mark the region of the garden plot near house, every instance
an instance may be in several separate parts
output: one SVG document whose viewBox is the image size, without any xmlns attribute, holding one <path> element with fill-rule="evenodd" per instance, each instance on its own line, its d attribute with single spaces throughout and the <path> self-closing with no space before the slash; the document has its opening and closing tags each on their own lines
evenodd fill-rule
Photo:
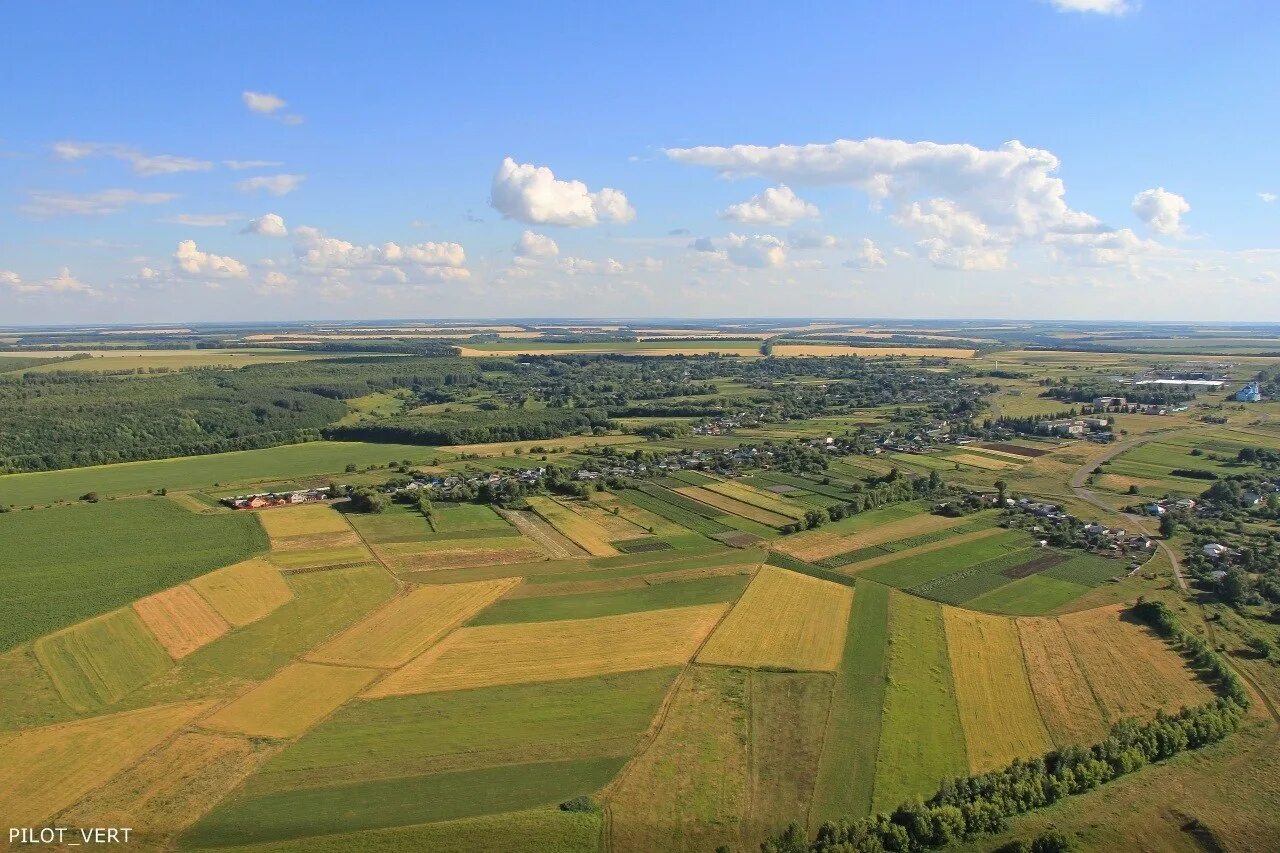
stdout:
<svg viewBox="0 0 1280 853">
<path fill-rule="evenodd" d="M 834 671 L 839 663 L 854 592 L 851 588 L 772 566 L 763 566 L 741 599 L 708 640 L 698 657 L 699 663 L 751 667 L 775 667 L 799 670 Z"/>
<path fill-rule="evenodd" d="M 558 680 L 676 665 L 687 662 L 724 614 L 728 605 L 712 604 L 585 619 L 471 627 L 458 630 L 401 669 L 385 677 L 365 695 L 369 698 L 519 683 Z"/>
</svg>

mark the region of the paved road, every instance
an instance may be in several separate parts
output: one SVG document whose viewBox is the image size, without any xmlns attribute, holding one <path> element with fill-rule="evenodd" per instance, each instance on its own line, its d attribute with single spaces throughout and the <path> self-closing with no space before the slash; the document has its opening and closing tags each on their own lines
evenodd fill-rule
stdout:
<svg viewBox="0 0 1280 853">
<path fill-rule="evenodd" d="M 1167 429 L 1154 431 L 1122 440 L 1110 445 L 1103 454 L 1078 468 L 1071 478 L 1070 487 L 1077 497 L 1109 513 L 1116 513 L 1115 508 L 1098 497 L 1086 485 L 1088 477 L 1099 465 L 1126 451 L 1158 439 L 1166 437 L 1172 433 L 1184 432 L 1186 429 Z M 1157 540 L 1157 547 L 1169 558 L 1178 585 L 1184 592 L 1189 589 L 1183 573 L 1179 555 L 1162 540 Z M 1150 521 L 1144 517 L 1125 513 L 1124 517 L 1134 527 L 1145 535 L 1150 536 L 1155 535 L 1148 525 Z"/>
</svg>

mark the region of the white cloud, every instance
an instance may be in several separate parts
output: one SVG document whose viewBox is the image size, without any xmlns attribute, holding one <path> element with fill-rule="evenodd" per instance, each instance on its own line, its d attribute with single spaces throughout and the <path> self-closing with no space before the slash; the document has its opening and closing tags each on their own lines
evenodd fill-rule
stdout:
<svg viewBox="0 0 1280 853">
<path fill-rule="evenodd" d="M 765 234 L 755 235 L 739 235 L 731 233 L 724 239 L 725 252 L 729 261 L 735 265 L 754 268 L 773 268 L 780 267 L 786 262 L 786 245 L 782 240 L 772 235 Z"/>
<path fill-rule="evenodd" d="M 303 120 L 302 116 L 291 113 L 286 114 L 281 112 L 287 105 L 286 101 L 275 94 L 244 91 L 242 95 L 242 101 L 248 109 L 255 113 L 292 125 L 301 124 Z"/>
<path fill-rule="evenodd" d="M 548 258 L 558 256 L 559 248 L 555 241 L 550 237 L 527 230 L 522 233 L 519 240 L 513 247 L 513 251 L 519 258 Z"/>
<path fill-rule="evenodd" d="M 1263 191 L 1257 193 L 1258 198 L 1265 203 L 1274 203 L 1278 197 L 1276 193 Z"/>
<path fill-rule="evenodd" d="M 248 277 L 248 269 L 245 264 L 234 258 L 207 253 L 199 250 L 194 240 L 184 240 L 179 243 L 173 257 L 175 271 L 180 275 L 188 277 L 224 279 L 242 279 Z"/>
<path fill-rule="evenodd" d="M 798 249 L 839 249 L 848 247 L 848 241 L 833 235 L 810 232 L 792 232 L 789 237 L 789 245 Z"/>
<path fill-rule="evenodd" d="M 1088 234 L 1068 234 L 1054 236 L 1052 243 L 1054 254 L 1080 266 L 1096 267 L 1128 265 L 1138 256 L 1163 252 L 1163 247 L 1151 240 L 1145 240 L 1128 228 Z"/>
<path fill-rule="evenodd" d="M 273 168 L 283 165 L 280 161 L 257 160 L 224 160 L 223 165 L 229 169 L 239 171 L 263 168 Z"/>
<path fill-rule="evenodd" d="M 187 214 L 183 213 L 167 218 L 163 221 L 171 223 L 197 227 L 224 227 L 236 221 L 243 219 L 242 213 Z"/>
<path fill-rule="evenodd" d="M 415 278 L 421 280 L 459 280 L 469 278 L 471 273 L 465 266 L 465 251 L 461 245 L 453 242 L 426 242 L 405 246 L 390 241 L 379 246 L 359 246 L 337 238 L 329 237 L 313 227 L 301 226 L 293 230 L 295 254 L 301 267 L 308 272 L 330 275 L 360 271 L 366 280 L 405 283 Z"/>
<path fill-rule="evenodd" d="M 127 146 L 93 142 L 59 141 L 50 146 L 58 159 L 73 161 L 96 156 L 108 157 L 130 163 L 136 175 L 147 176 L 212 170 L 213 162 L 193 158 L 170 155 L 148 155 Z"/>
<path fill-rule="evenodd" d="M 116 213 L 131 205 L 151 205 L 167 203 L 178 196 L 171 193 L 144 193 L 129 189 L 109 189 L 94 193 L 80 194 L 52 191 L 34 191 L 29 194 L 28 202 L 19 208 L 27 215 L 43 218 L 65 215 L 103 215 Z"/>
<path fill-rule="evenodd" d="M 591 227 L 603 220 L 625 223 L 635 218 L 635 212 L 623 192 L 607 187 L 593 194 L 583 182 L 558 180 L 549 168 L 517 163 L 508 156 L 503 161 L 492 181 L 490 204 L 505 216 L 531 224 L 544 224 L 574 227 Z"/>
<path fill-rule="evenodd" d="M 272 237 L 284 237 L 288 235 L 288 231 L 282 217 L 273 213 L 269 213 L 252 220 L 241 230 L 241 234 L 253 234 Z"/>
<path fill-rule="evenodd" d="M 752 225 L 789 225 L 800 219 L 817 218 L 820 214 L 816 206 L 801 199 L 786 185 L 766 189 L 746 202 L 731 205 L 719 214 L 722 218 Z"/>
<path fill-rule="evenodd" d="M 296 190 L 305 179 L 304 175 L 290 174 L 279 174 L 267 176 L 258 176 L 241 181 L 236 184 L 236 188 L 242 192 L 249 193 L 262 190 L 276 196 L 283 196 Z"/>
<path fill-rule="evenodd" d="M 1257 274 L 1250 280 L 1255 283 L 1266 285 L 1280 284 L 1280 274 L 1268 271 Z"/>
<path fill-rule="evenodd" d="M 1160 187 L 1145 190 L 1137 194 L 1132 201 L 1132 209 L 1135 215 L 1153 231 L 1160 234 L 1180 236 L 1184 233 L 1181 219 L 1191 208 L 1188 202 L 1182 196 L 1168 191 Z"/>
<path fill-rule="evenodd" d="M 255 289 L 260 295 L 271 296 L 292 294 L 296 289 L 297 281 L 284 273 L 277 271 L 269 271 L 263 275 L 260 283 Z"/>
<path fill-rule="evenodd" d="M 887 267 L 887 262 L 881 249 L 870 238 L 864 238 L 861 242 L 860 247 L 855 253 L 853 258 L 845 263 L 846 267 L 863 270 L 869 270 Z"/>
<path fill-rule="evenodd" d="M 1135 7 L 1127 0 L 1049 0 L 1058 11 L 1069 12 L 1094 13 L 1103 15 L 1120 16 L 1130 11 Z"/>
<path fill-rule="evenodd" d="M 971 145 L 872 138 L 805 145 L 702 147 L 666 150 L 667 156 L 678 162 L 712 167 L 727 178 L 761 177 L 790 185 L 843 185 L 865 191 L 875 209 L 891 201 L 894 221 L 918 234 L 917 251 L 938 267 L 956 269 L 999 269 L 1006 266 L 1010 248 L 1025 241 L 1049 245 L 1056 235 L 1101 233 L 1110 230 L 1094 217 L 1066 205 L 1064 183 L 1054 175 L 1060 162 L 1051 152 L 1013 141 L 991 151 Z"/>
<path fill-rule="evenodd" d="M 39 281 L 26 281 L 14 271 L 0 270 L 0 287 L 5 288 L 19 295 L 63 294 L 78 293 L 90 296 L 99 295 L 95 289 L 77 279 L 67 267 L 63 267 L 56 276 Z"/>
</svg>

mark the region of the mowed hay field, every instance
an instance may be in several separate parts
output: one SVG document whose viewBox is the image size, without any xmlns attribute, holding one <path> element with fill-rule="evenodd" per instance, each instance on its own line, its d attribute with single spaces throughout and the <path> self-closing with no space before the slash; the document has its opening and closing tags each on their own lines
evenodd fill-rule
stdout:
<svg viewBox="0 0 1280 853">
<path fill-rule="evenodd" d="M 493 537 L 405 542 L 395 542 L 374 546 L 375 553 L 396 571 L 430 571 L 443 569 L 536 562 L 547 559 L 547 554 L 532 541 L 520 535 L 512 536 L 503 531 L 503 535 Z"/>
<path fill-rule="evenodd" d="M 403 666 L 433 643 L 499 598 L 521 582 L 520 577 L 498 580 L 446 585 L 433 585 L 410 588 L 361 622 L 307 655 L 309 660 L 325 663 L 384 668 Z"/>
<path fill-rule="evenodd" d="M 341 513 L 328 505 L 314 504 L 291 507 L 278 507 L 256 511 L 254 514 L 270 538 L 273 550 L 299 550 L 317 548 L 340 548 L 360 545 L 361 541 Z"/>
<path fill-rule="evenodd" d="M 708 640 L 698 657 L 699 663 L 754 667 L 776 667 L 800 670 L 834 671 L 840 660 L 854 592 L 852 588 L 767 565 L 760 569 L 740 600 Z"/>
<path fill-rule="evenodd" d="M 82 714 L 105 708 L 119 701 L 132 691 L 162 674 L 173 665 L 173 660 L 132 608 L 123 608 L 38 639 L 34 645 L 35 656 L 68 706 Z"/>
<path fill-rule="evenodd" d="M 133 610 L 174 660 L 179 660 L 227 633 L 231 627 L 193 587 L 184 584 L 144 598 L 133 604 Z"/>
<path fill-rule="evenodd" d="M 248 560 L 193 579 L 190 584 L 231 626 L 240 627 L 256 622 L 293 598 L 292 590 L 274 566 L 263 560 Z"/>
<path fill-rule="evenodd" d="M 23 731 L 0 745 L 0 813 L 10 826 L 38 826 L 123 770 L 206 709 L 207 703 L 195 702 L 149 708 Z"/>
<path fill-rule="evenodd" d="M 1059 619 L 1071 647 L 1110 724 L 1126 716 L 1151 717 L 1160 709 L 1172 710 L 1202 704 L 1214 698 L 1212 692 L 1192 674 L 1180 656 L 1147 628 L 1123 619 L 1123 605 L 1118 605 L 1066 615 Z"/>
<path fill-rule="evenodd" d="M 225 796 L 268 757 L 278 751 L 278 747 L 244 738 L 203 732 L 185 732 L 161 746 L 93 792 L 60 816 L 67 825 L 87 827 L 121 825 L 134 827 L 130 840 L 142 843 L 157 843 L 184 830 Z"/>
<path fill-rule="evenodd" d="M 1017 627 L 1029 678 L 1039 711 L 1049 733 L 1058 747 L 1074 744 L 1093 744 L 1105 737 L 1107 726 L 1083 670 L 1073 653 L 1061 623 L 1057 619 L 1018 618 Z"/>
<path fill-rule="evenodd" d="M 1031 758 L 1047 752 L 1053 745 L 1041 719 L 1024 666 L 1017 628 L 1013 620 L 945 606 L 943 612 L 948 648 L 961 722 L 964 728 L 970 772 L 979 773 L 1003 767 L 1016 758 Z"/>
<path fill-rule="evenodd" d="M 673 488 L 673 491 L 720 511 L 776 528 L 789 524 L 794 520 L 791 516 L 767 510 L 725 495 L 702 486 L 685 486 Z"/>
<path fill-rule="evenodd" d="M 949 529 L 967 523 L 969 518 L 953 518 L 925 513 L 921 513 L 846 535 L 838 535 L 821 531 L 807 532 L 783 539 L 775 544 L 774 548 L 802 560 L 813 562 L 843 553 L 920 535 Z"/>
<path fill-rule="evenodd" d="M 731 481 L 713 482 L 705 484 L 705 488 L 734 499 L 795 519 L 803 518 L 805 508 L 771 493 L 759 490 L 745 484 Z"/>
<path fill-rule="evenodd" d="M 370 698 L 395 695 L 565 679 L 654 668 L 686 663 L 728 609 L 723 603 L 576 620 L 484 626 L 460 629 L 401 669 L 387 676 L 365 694 Z"/>
<path fill-rule="evenodd" d="M 281 738 L 297 736 L 356 694 L 377 676 L 377 670 L 330 666 L 303 662 L 293 664 L 204 720 L 201 724 L 206 728 L 255 736 Z"/>
<path fill-rule="evenodd" d="M 537 497 L 529 497 L 528 501 L 531 508 L 558 531 L 592 556 L 612 556 L 619 553 L 610 543 L 611 536 L 607 531 L 595 522 L 570 510 L 565 506 L 551 498 Z"/>
</svg>

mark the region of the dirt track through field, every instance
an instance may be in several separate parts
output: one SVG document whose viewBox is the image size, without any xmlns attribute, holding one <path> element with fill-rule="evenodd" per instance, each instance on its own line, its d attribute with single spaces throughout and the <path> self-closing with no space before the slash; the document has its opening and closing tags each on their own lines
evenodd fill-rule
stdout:
<svg viewBox="0 0 1280 853">
<path fill-rule="evenodd" d="M 586 551 L 563 535 L 542 518 L 531 512 L 499 509 L 496 511 L 529 539 L 542 548 L 553 558 L 576 558 L 589 556 Z"/>
</svg>

